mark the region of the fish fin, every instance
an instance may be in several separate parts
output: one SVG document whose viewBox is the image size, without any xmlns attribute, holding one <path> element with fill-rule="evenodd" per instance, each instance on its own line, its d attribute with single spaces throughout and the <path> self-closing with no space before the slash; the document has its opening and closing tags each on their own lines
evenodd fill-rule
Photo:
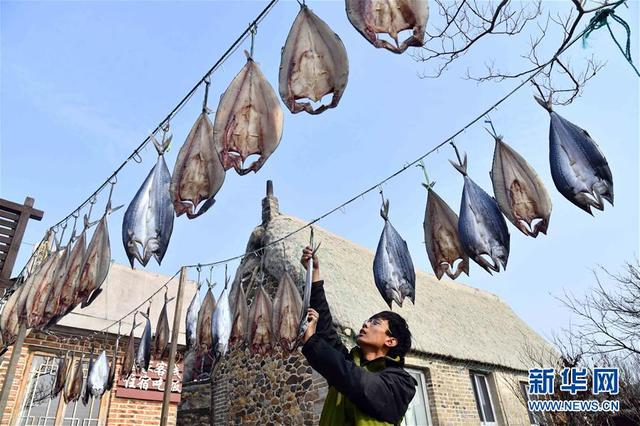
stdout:
<svg viewBox="0 0 640 426">
<path fill-rule="evenodd" d="M 96 299 L 98 295 L 102 293 L 102 289 L 96 289 L 87 299 L 83 300 L 81 304 L 81 308 L 85 308 L 88 306 Z"/>
<path fill-rule="evenodd" d="M 382 218 L 386 221 L 388 221 L 389 204 L 389 200 L 387 199 L 383 201 L 383 206 L 381 207 L 380 214 Z"/>
<path fill-rule="evenodd" d="M 456 170 L 460 172 L 463 176 L 467 176 L 467 157 L 466 152 L 463 157 L 463 160 L 461 164 L 455 163 L 454 161 L 450 160 L 449 161 Z"/>
<path fill-rule="evenodd" d="M 212 207 L 215 202 L 215 201 L 214 197 L 210 197 L 212 198 L 207 199 L 200 207 L 197 212 L 193 213 L 189 213 L 189 211 L 186 212 L 186 214 L 189 219 L 193 219 L 198 217 L 204 213 L 211 207 Z"/>
<path fill-rule="evenodd" d="M 552 112 L 552 106 L 550 102 L 548 101 L 546 101 L 539 97 L 534 95 L 534 98 L 538 103 L 540 105 L 544 108 L 550 113 Z"/>
</svg>

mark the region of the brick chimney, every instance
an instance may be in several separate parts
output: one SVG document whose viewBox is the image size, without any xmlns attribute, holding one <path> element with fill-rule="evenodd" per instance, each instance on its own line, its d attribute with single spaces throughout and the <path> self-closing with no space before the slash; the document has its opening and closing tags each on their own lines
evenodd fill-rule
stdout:
<svg viewBox="0 0 640 426">
<path fill-rule="evenodd" d="M 279 205 L 278 200 L 273 194 L 273 184 L 271 180 L 268 180 L 266 184 L 266 197 L 262 201 L 262 224 L 265 225 L 273 218 L 280 214 L 279 209 Z"/>
</svg>

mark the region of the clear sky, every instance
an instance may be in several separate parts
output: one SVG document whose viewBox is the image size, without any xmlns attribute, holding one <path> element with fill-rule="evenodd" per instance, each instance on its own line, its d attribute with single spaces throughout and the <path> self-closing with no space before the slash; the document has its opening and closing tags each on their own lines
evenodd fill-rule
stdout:
<svg viewBox="0 0 640 426">
<path fill-rule="evenodd" d="M 46 228 L 65 216 L 82 201 L 127 157 L 260 11 L 267 2 L 1 2 L 1 143 L 0 196 L 20 203 L 29 195 L 45 213 L 43 222 L 30 222 L 24 242 L 38 242 Z M 348 51 L 350 66 L 349 83 L 339 106 L 318 116 L 285 113 L 284 135 L 279 147 L 258 174 L 241 177 L 231 170 L 212 210 L 191 222 L 184 216 L 176 219 L 171 243 L 161 268 L 151 261 L 147 269 L 172 275 L 181 265 L 216 260 L 243 253 L 250 231 L 260 222 L 260 205 L 267 179 L 272 179 L 282 212 L 309 220 L 343 202 L 446 139 L 514 86 L 515 81 L 479 85 L 463 79 L 467 68 L 478 73 L 489 60 L 514 71 L 523 64 L 519 56 L 527 51 L 528 32 L 516 38 L 484 40 L 438 79 L 420 79 L 417 74 L 433 69 L 409 57 L 375 49 L 349 24 L 341 1 L 308 1 L 309 6 L 340 35 Z M 472 263 L 470 276 L 458 280 L 501 296 L 530 326 L 547 337 L 573 319 L 556 299 L 566 290 L 582 296 L 595 284 L 591 270 L 600 264 L 615 271 L 638 256 L 639 229 L 638 122 L 639 81 L 604 29 L 592 35 L 585 50 L 578 42 L 567 55 L 577 61 L 591 54 L 608 64 L 586 87 L 583 96 L 567 107 L 558 107 L 555 111 L 590 132 L 608 159 L 615 185 L 615 206 L 589 216 L 563 198 L 552 184 L 548 160 L 548 114 L 534 102 L 531 86 L 524 87 L 490 115 L 498 131 L 541 174 L 554 206 L 548 234 L 532 240 L 510 225 L 511 251 L 507 271 L 491 276 Z M 408 243 L 416 268 L 431 272 L 423 242 L 422 224 L 426 197 L 421 170 L 408 170 L 383 187 L 391 204 L 390 219 Z M 379 214 L 380 196 L 374 191 L 318 225 L 374 250 L 383 224 Z M 281 0 L 258 28 L 254 57 L 275 89 L 282 45 L 299 7 L 295 1 Z M 489 173 L 495 143 L 478 124 L 456 139 L 459 148 L 469 154 L 469 176 L 491 193 Z M 455 153 L 447 146 L 425 160 L 439 194 L 458 211 L 463 179 L 449 164 Z M 146 148 L 141 166 L 131 162 L 119 176 L 113 204 L 128 204 L 156 159 L 155 150 Z M 200 90 L 171 124 L 175 143 L 166 157 L 171 171 L 178 151 L 199 112 L 203 94 Z M 239 49 L 213 77 L 209 99 L 211 108 L 246 60 Z M 633 1 L 617 10 L 632 27 L 632 56 L 639 65 L 638 2 Z M 117 262 L 127 263 L 121 240 L 122 209 L 110 218 L 112 256 Z M 15 269 L 21 269 L 32 247 L 24 244 Z M 545 2 L 545 6 L 560 8 L 560 2 Z M 104 197 L 96 208 L 103 210 Z"/>
</svg>

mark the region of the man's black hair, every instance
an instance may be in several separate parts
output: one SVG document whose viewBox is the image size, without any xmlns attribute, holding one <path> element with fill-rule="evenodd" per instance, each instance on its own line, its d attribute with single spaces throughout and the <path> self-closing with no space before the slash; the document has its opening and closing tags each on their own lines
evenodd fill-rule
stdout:
<svg viewBox="0 0 640 426">
<path fill-rule="evenodd" d="M 393 337 L 397 339 L 397 345 L 389 349 L 387 356 L 394 358 L 398 356 L 404 358 L 411 346 L 411 334 L 406 321 L 403 317 L 396 313 L 391 311 L 383 311 L 374 315 L 371 319 L 376 318 L 387 320 L 389 327 L 389 334 Z"/>
</svg>

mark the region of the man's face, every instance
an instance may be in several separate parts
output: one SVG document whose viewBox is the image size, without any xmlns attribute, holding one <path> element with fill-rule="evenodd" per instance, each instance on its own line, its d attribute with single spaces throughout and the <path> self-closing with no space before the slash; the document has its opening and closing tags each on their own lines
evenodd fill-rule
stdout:
<svg viewBox="0 0 640 426">
<path fill-rule="evenodd" d="M 392 347 L 397 345 L 397 339 L 391 336 L 389 329 L 389 324 L 386 319 L 373 317 L 364 322 L 357 336 L 356 341 L 361 348 L 365 346 L 375 350 L 383 349 L 387 350 Z"/>
</svg>

